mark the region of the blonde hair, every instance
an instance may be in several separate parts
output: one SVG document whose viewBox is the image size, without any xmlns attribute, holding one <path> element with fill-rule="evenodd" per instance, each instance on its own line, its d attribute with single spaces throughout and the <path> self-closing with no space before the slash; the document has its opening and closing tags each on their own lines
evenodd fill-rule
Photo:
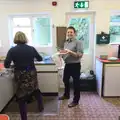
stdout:
<svg viewBox="0 0 120 120">
<path fill-rule="evenodd" d="M 20 44 L 24 44 L 28 42 L 28 41 L 26 36 L 23 32 L 20 31 L 16 32 L 14 39 L 14 43 L 17 44 L 22 43 Z"/>
</svg>

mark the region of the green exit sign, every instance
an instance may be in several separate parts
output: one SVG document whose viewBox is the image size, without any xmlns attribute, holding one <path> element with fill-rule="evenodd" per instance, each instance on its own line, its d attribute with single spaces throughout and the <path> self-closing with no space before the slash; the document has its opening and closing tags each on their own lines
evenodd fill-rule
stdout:
<svg viewBox="0 0 120 120">
<path fill-rule="evenodd" d="M 75 1 L 74 4 L 74 8 L 89 8 L 89 1 Z"/>
</svg>

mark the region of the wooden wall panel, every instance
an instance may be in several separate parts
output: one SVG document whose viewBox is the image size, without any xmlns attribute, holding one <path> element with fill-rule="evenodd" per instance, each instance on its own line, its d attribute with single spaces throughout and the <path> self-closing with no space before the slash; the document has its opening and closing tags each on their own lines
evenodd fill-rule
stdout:
<svg viewBox="0 0 120 120">
<path fill-rule="evenodd" d="M 68 28 L 64 27 L 58 27 L 56 28 L 56 32 L 57 36 L 56 34 L 57 38 L 57 47 L 62 48 L 63 48 L 65 40 L 66 40 L 66 29 Z"/>
</svg>

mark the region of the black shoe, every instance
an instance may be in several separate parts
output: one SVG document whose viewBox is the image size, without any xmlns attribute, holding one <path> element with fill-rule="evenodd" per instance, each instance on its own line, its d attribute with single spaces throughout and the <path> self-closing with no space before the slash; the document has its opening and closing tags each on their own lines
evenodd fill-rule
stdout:
<svg viewBox="0 0 120 120">
<path fill-rule="evenodd" d="M 71 102 L 73 103 L 68 104 L 68 106 L 69 108 L 74 107 L 80 103 Z"/>
<path fill-rule="evenodd" d="M 59 97 L 59 100 L 62 100 L 69 99 L 69 97 L 62 95 L 64 96 Z"/>
</svg>

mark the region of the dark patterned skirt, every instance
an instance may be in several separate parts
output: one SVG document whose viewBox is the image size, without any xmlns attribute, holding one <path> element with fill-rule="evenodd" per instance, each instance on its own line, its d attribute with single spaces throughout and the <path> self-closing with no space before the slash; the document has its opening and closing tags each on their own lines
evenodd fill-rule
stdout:
<svg viewBox="0 0 120 120">
<path fill-rule="evenodd" d="M 28 101 L 29 99 L 33 94 L 37 89 L 38 91 L 38 87 L 37 74 L 36 70 L 32 70 L 26 71 L 28 70 L 21 70 L 23 71 L 19 70 L 15 70 L 14 74 L 15 76 L 15 80 L 16 86 L 15 84 L 16 90 L 16 99 L 17 101 L 22 99 L 23 100 Z"/>
</svg>

